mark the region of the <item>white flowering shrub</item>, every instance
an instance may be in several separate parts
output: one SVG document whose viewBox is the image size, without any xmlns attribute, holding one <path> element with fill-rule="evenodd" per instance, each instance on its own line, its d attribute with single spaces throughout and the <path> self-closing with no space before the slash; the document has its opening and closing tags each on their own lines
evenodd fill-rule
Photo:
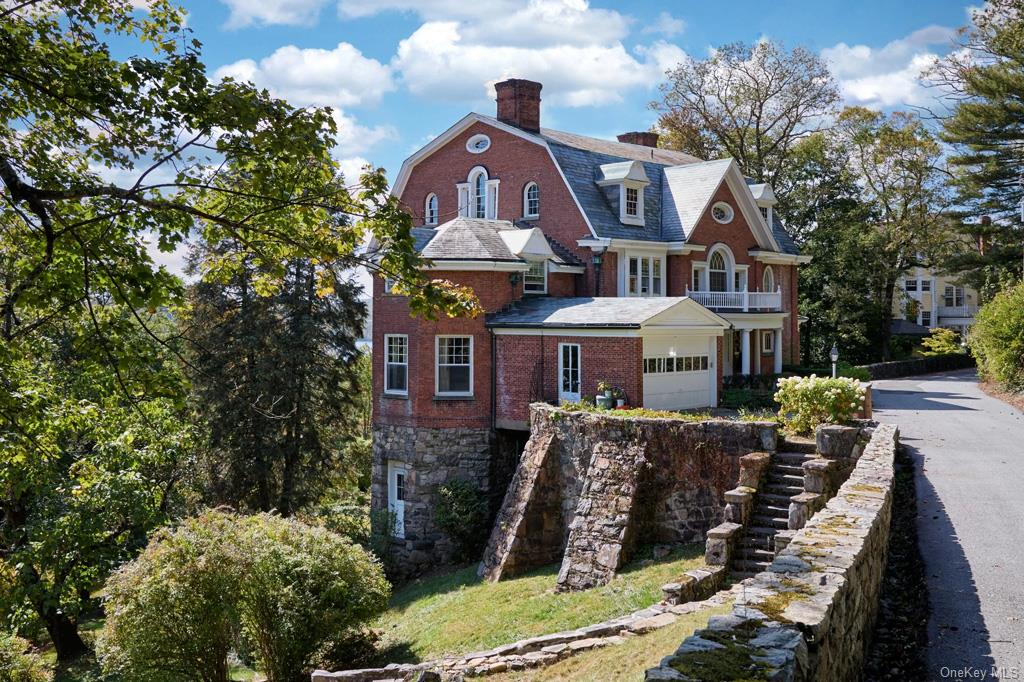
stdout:
<svg viewBox="0 0 1024 682">
<path fill-rule="evenodd" d="M 780 406 L 779 416 L 783 418 L 790 429 L 798 433 L 809 433 L 820 423 L 844 423 L 850 421 L 864 405 L 867 390 L 860 380 L 842 377 L 836 378 L 819 377 L 812 375 L 805 377 L 792 377 L 779 379 L 777 392 L 774 397 Z"/>
</svg>

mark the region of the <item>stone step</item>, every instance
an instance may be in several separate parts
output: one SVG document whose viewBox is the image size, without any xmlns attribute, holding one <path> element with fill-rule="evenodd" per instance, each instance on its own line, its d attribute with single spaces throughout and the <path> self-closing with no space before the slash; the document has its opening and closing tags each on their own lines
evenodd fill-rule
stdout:
<svg viewBox="0 0 1024 682">
<path fill-rule="evenodd" d="M 804 473 L 802 466 L 797 465 L 779 464 L 773 464 L 770 469 L 769 473 L 773 473 L 780 474 L 800 476 L 802 478 Z"/>
<path fill-rule="evenodd" d="M 812 454 L 797 452 L 779 452 L 772 455 L 771 459 L 772 463 L 795 464 L 802 464 L 803 462 L 817 458 L 817 453 Z"/>
<path fill-rule="evenodd" d="M 759 527 L 768 527 L 783 530 L 788 528 L 788 518 L 785 519 L 755 515 L 751 519 L 751 523 L 755 524 Z"/>
<path fill-rule="evenodd" d="M 775 518 L 788 518 L 789 509 L 788 506 L 775 506 L 764 503 L 759 503 L 753 508 L 753 516 L 765 516 Z"/>
<path fill-rule="evenodd" d="M 770 482 L 758 491 L 770 494 L 791 496 L 804 492 L 804 489 L 802 485 L 792 485 L 784 483 Z"/>
<path fill-rule="evenodd" d="M 781 483 L 785 485 L 794 486 L 798 487 L 802 489 L 803 485 L 803 479 L 802 475 L 798 476 L 789 474 L 778 474 L 770 470 L 768 478 L 768 484 Z"/>
<path fill-rule="evenodd" d="M 792 495 L 788 494 L 780 494 L 764 492 L 759 491 L 757 495 L 757 504 L 766 503 L 771 506 L 782 507 L 788 508 Z M 793 495 L 800 493 L 796 492 Z"/>
<path fill-rule="evenodd" d="M 780 529 L 772 526 L 752 526 L 745 529 L 745 539 L 758 538 L 773 538 Z"/>
<path fill-rule="evenodd" d="M 772 551 L 773 547 L 773 542 L 774 536 L 765 536 L 757 538 L 747 537 L 737 545 L 737 553 L 744 550 L 757 551 Z"/>
<path fill-rule="evenodd" d="M 769 563 L 774 560 L 774 553 L 770 550 L 757 547 L 741 547 L 737 548 L 736 557 L 737 560 L 747 560 L 765 562 Z"/>
<path fill-rule="evenodd" d="M 767 569 L 771 562 L 767 561 L 739 560 L 732 561 L 732 568 L 734 572 L 738 571 L 743 572 L 758 573 Z"/>
<path fill-rule="evenodd" d="M 785 437 L 779 444 L 778 450 L 787 452 L 809 454 L 814 454 L 817 452 L 815 440 L 811 439 Z"/>
</svg>

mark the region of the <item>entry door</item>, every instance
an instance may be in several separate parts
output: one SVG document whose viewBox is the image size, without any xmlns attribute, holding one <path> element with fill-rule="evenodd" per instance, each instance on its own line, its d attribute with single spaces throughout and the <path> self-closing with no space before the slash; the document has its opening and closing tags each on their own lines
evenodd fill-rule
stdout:
<svg viewBox="0 0 1024 682">
<path fill-rule="evenodd" d="M 404 538 L 404 515 L 407 469 L 401 466 L 389 464 L 388 499 L 389 511 L 394 517 L 394 536 L 398 538 Z"/>
<path fill-rule="evenodd" d="M 559 344 L 559 396 L 560 402 L 579 402 L 581 398 L 581 381 L 580 344 Z"/>
</svg>

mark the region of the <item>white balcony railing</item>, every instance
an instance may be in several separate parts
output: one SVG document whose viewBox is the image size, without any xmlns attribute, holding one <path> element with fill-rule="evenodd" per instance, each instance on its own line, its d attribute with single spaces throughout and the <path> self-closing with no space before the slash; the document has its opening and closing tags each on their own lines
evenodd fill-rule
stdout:
<svg viewBox="0 0 1024 682">
<path fill-rule="evenodd" d="M 949 306 L 941 305 L 938 308 L 938 316 L 941 318 L 973 318 L 978 311 L 978 307 L 974 305 Z"/>
<path fill-rule="evenodd" d="M 711 291 L 692 291 L 687 288 L 686 295 L 691 299 L 712 310 L 751 311 L 782 311 L 782 299 L 781 288 L 777 288 L 775 292 L 765 292 L 735 291 L 731 292 Z"/>
</svg>

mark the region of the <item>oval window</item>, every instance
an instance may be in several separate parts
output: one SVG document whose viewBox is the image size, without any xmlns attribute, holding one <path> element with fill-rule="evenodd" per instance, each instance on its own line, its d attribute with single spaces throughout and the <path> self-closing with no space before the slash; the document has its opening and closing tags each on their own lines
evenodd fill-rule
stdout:
<svg viewBox="0 0 1024 682">
<path fill-rule="evenodd" d="M 724 224 L 731 222 L 734 216 L 733 208 L 728 203 L 722 202 L 717 202 L 712 207 L 712 217 L 718 222 Z"/>
<path fill-rule="evenodd" d="M 491 142 L 489 137 L 484 134 L 476 134 L 469 138 L 466 145 L 467 151 L 477 154 L 484 152 L 490 147 Z"/>
</svg>

